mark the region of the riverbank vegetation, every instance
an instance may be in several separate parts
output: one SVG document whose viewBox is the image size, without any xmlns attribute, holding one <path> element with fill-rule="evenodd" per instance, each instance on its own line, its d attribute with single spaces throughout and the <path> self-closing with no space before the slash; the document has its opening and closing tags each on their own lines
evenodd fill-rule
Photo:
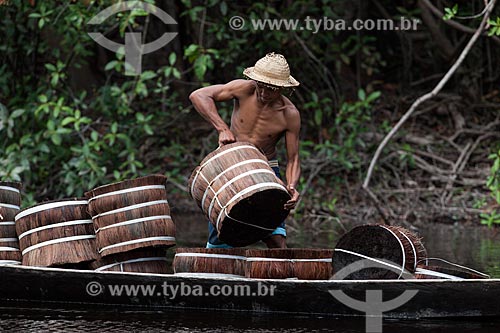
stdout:
<svg viewBox="0 0 500 333">
<path fill-rule="evenodd" d="M 0 146 L 0 179 L 24 182 L 25 205 L 49 199 L 80 196 L 87 190 L 99 185 L 157 172 L 168 175 L 173 209 L 184 210 L 198 209 L 186 193 L 187 177 L 202 158 L 217 146 L 217 133 L 195 112 L 188 99 L 189 93 L 198 87 L 242 78 L 242 71 L 268 52 L 279 52 L 286 56 L 293 74 L 302 84 L 294 91 L 286 92 L 302 113 L 301 146 L 302 176 L 299 188 L 303 198 L 289 221 L 290 228 L 314 230 L 343 228 L 346 223 L 381 222 L 383 215 L 395 223 L 406 225 L 431 222 L 500 224 L 500 65 L 500 8 L 496 5 L 486 28 L 454 75 L 436 96 L 420 105 L 382 152 L 371 179 L 370 190 L 378 196 L 376 202 L 362 190 L 362 183 L 373 155 L 380 142 L 418 97 L 430 91 L 455 62 L 484 17 L 484 1 L 373 0 L 369 1 L 229 1 L 217 0 L 147 1 L 166 11 L 178 24 L 167 25 L 141 9 L 119 13 L 98 26 L 86 24 L 92 17 L 116 1 L 31 1 L 11 0 L 0 6 Z M 124 55 L 106 50 L 91 39 L 87 32 L 100 32 L 110 39 L 122 43 L 126 32 L 141 32 L 144 43 L 154 41 L 165 32 L 178 32 L 176 38 L 158 51 L 142 56 L 142 74 L 128 77 Z M 419 21 L 415 30 L 333 30 L 326 25 L 326 19 L 344 21 L 349 26 L 355 20 L 391 20 L 398 28 L 402 18 Z M 307 18 L 317 20 L 322 29 L 256 29 L 251 19 L 291 19 L 303 24 Z M 230 29 L 230 19 L 239 15 L 247 24 L 240 30 Z M 229 122 L 232 104 L 221 102 L 219 112 Z M 283 146 L 280 152 L 284 166 Z"/>
</svg>

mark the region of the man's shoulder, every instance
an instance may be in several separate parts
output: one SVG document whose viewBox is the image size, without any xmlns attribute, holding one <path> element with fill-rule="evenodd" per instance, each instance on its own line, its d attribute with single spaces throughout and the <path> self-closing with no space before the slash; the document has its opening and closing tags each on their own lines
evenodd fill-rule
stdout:
<svg viewBox="0 0 500 333">
<path fill-rule="evenodd" d="M 285 115 L 288 117 L 299 117 L 300 119 L 300 113 L 296 106 L 285 96 L 282 96 L 283 100 L 285 104 Z"/>
<path fill-rule="evenodd" d="M 226 85 L 225 86 L 231 89 L 234 93 L 240 97 L 241 97 L 253 94 L 255 90 L 255 85 L 253 81 L 251 80 L 240 79 L 236 79 L 226 83 Z"/>
</svg>

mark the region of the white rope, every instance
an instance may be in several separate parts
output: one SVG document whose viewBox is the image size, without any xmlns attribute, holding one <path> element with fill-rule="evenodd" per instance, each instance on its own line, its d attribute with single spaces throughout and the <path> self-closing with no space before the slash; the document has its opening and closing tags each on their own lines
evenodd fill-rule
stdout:
<svg viewBox="0 0 500 333">
<path fill-rule="evenodd" d="M 209 189 L 213 192 L 215 200 L 216 200 L 220 207 L 222 207 L 223 206 L 218 197 L 217 196 L 217 192 L 212 188 L 210 183 L 203 173 L 200 172 L 201 177 L 208 183 L 207 189 Z M 203 212 L 206 213 L 206 209 L 204 208 L 205 196 L 201 202 L 202 205 L 201 206 Z"/>
<path fill-rule="evenodd" d="M 273 231 L 277 228 L 271 229 L 272 228 L 267 228 L 260 226 L 256 225 L 246 222 L 236 219 L 228 215 L 226 207 L 223 210 L 226 217 L 228 217 L 232 220 L 241 224 L 242 224 L 257 228 L 264 230 L 271 231 Z M 217 227 L 218 229 L 218 224 Z"/>
<path fill-rule="evenodd" d="M 264 169 L 255 169 L 243 173 L 233 178 L 222 186 L 215 194 L 213 199 L 211 201 L 208 211 L 208 216 L 210 217 L 211 215 L 214 203 L 214 199 L 229 186 L 234 183 L 241 179 L 251 175 L 258 174 L 270 174 L 274 176 L 275 176 L 274 172 L 272 170 Z M 223 208 L 225 207 L 221 206 L 219 207 Z"/>
<path fill-rule="evenodd" d="M 404 246 L 401 241 L 399 237 L 391 230 L 388 228 L 384 226 L 380 225 L 379 227 L 381 227 L 389 231 L 397 240 L 401 248 L 402 256 L 403 261 L 402 264 L 401 272 L 398 278 L 399 279 L 400 279 L 404 272 L 405 267 L 406 263 L 406 254 Z"/>
<path fill-rule="evenodd" d="M 66 226 L 76 225 L 85 224 L 92 224 L 92 220 L 74 220 L 72 221 L 68 221 L 49 225 L 43 226 L 28 230 L 28 231 L 24 232 L 19 235 L 19 239 L 21 239 L 26 236 L 30 234 L 44 230 L 56 228 Z"/>
<path fill-rule="evenodd" d="M 117 223 L 99 228 L 94 231 L 97 233 L 103 230 L 105 230 L 111 228 L 123 226 L 132 224 L 141 223 L 154 220 L 167 219 L 171 219 L 171 215 L 156 215 L 158 216 L 153 216 L 135 219 Z"/>
<path fill-rule="evenodd" d="M 151 201 L 143 203 L 133 205 L 113 210 L 101 213 L 96 215 L 92 217 L 92 219 L 96 219 L 100 217 L 108 215 L 122 212 L 139 208 L 141 208 L 158 204 L 168 204 L 168 200 L 158 200 L 154 201 Z"/>
<path fill-rule="evenodd" d="M 15 192 L 20 194 L 20 190 L 16 188 L 8 186 L 0 186 L 0 190 L 3 190 Z"/>
<path fill-rule="evenodd" d="M 21 263 L 20 261 L 12 260 L 0 260 L 0 265 L 20 265 Z"/>
<path fill-rule="evenodd" d="M 416 248 L 415 248 L 413 243 L 409 237 L 404 233 L 399 230 L 398 230 L 400 234 L 404 236 L 408 241 L 411 246 L 414 256 L 414 266 L 413 270 L 415 271 L 416 270 L 417 262 L 417 255 Z"/>
<path fill-rule="evenodd" d="M 274 258 L 253 257 L 249 257 L 248 259 L 247 257 L 247 262 L 261 261 L 268 262 L 274 262 L 272 261 L 279 262 L 293 262 L 291 263 L 298 262 L 327 262 L 331 263 L 332 262 L 332 258 L 311 259 L 294 259 Z"/>
<path fill-rule="evenodd" d="M 0 247 L 0 252 L 19 252 L 20 250 L 19 248 L 9 247 Z"/>
<path fill-rule="evenodd" d="M 193 179 L 191 186 L 191 193 L 195 192 L 194 191 L 194 187 L 198 176 L 202 169 L 209 163 L 215 159 L 219 158 L 221 156 L 239 149 L 248 148 L 259 151 L 256 147 L 248 145 L 240 145 L 242 146 L 233 147 L 219 153 L 213 156 L 201 165 L 200 166 L 197 170 L 195 177 Z"/>
<path fill-rule="evenodd" d="M 428 263 L 429 258 L 431 260 L 436 260 L 444 262 L 453 266 L 455 266 L 463 269 L 468 270 L 477 274 L 485 277 L 490 278 L 490 275 L 480 272 L 471 268 L 454 263 L 448 261 L 444 259 L 432 257 L 428 258 L 426 258 L 418 261 L 419 263 L 423 261 L 426 261 L 426 266 L 430 265 Z"/>
<path fill-rule="evenodd" d="M 0 207 L 2 207 L 14 209 L 19 210 L 20 208 L 20 206 L 10 204 L 0 203 Z"/>
<path fill-rule="evenodd" d="M 218 273 L 198 273 L 180 272 L 182 273 L 177 273 L 173 274 L 176 276 L 185 277 L 209 277 L 213 278 L 224 277 L 231 277 L 240 278 L 243 276 L 241 275 L 230 274 Z"/>
<path fill-rule="evenodd" d="M 13 221 L 7 221 L 3 222 L 0 222 L 0 226 L 15 225 L 15 222 Z"/>
<path fill-rule="evenodd" d="M 216 192 L 212 189 L 212 184 L 216 181 L 227 172 L 240 167 L 244 165 L 252 163 L 262 164 L 266 164 L 268 163 L 263 160 L 259 159 L 250 159 L 235 164 L 224 170 L 219 174 L 211 181 L 209 182 L 204 176 L 200 171 L 200 173 L 204 179 L 208 184 L 201 201 L 203 208 L 203 203 L 205 202 L 206 196 L 209 194 L 208 189 L 210 188 L 215 195 Z"/>
<path fill-rule="evenodd" d="M 269 166 L 272 167 L 279 167 L 279 163 L 277 159 L 272 159 L 274 160 L 269 160 L 268 163 Z"/>
<path fill-rule="evenodd" d="M 218 216 L 216 223 L 216 227 L 218 231 L 219 230 L 218 226 L 221 219 L 222 215 L 227 207 L 229 205 L 239 198 L 240 197 L 250 192 L 260 188 L 265 187 L 277 188 L 287 192 L 286 188 L 282 185 L 277 183 L 271 182 L 264 182 L 266 183 L 261 183 L 250 186 L 235 194 L 226 204 L 222 209 Z"/>
<path fill-rule="evenodd" d="M 174 257 L 195 257 L 212 258 L 227 259 L 242 260 L 246 260 L 246 257 L 242 256 L 232 255 L 219 254 L 203 253 L 178 253 L 174 255 L 176 256 Z"/>
<path fill-rule="evenodd" d="M 443 273 L 425 269 L 421 268 L 417 268 L 415 274 L 423 274 L 431 276 L 440 277 L 445 279 L 456 280 L 463 280 L 465 279 L 456 276 Z"/>
<path fill-rule="evenodd" d="M 92 239 L 96 237 L 95 235 L 80 235 L 78 236 L 65 237 L 63 238 L 55 239 L 43 242 L 36 244 L 24 249 L 22 252 L 23 257 L 26 253 L 27 253 L 36 249 L 50 245 L 59 244 L 59 243 L 75 241 L 87 239 Z"/>
<path fill-rule="evenodd" d="M 146 258 L 143 258 L 133 259 L 121 262 L 105 265 L 94 270 L 97 271 L 102 271 L 111 268 L 115 266 L 120 265 L 120 269 L 123 273 L 123 265 L 125 264 L 142 262 L 155 261 L 167 261 L 167 258 L 163 257 L 150 257 Z"/>
<path fill-rule="evenodd" d="M 381 260 L 370 257 L 359 253 L 343 249 L 334 249 L 334 251 L 347 253 L 353 255 L 366 259 L 370 260 L 389 267 L 399 270 L 401 269 L 401 267 L 394 265 L 388 263 Z"/>
<path fill-rule="evenodd" d="M 55 202 L 44 204 L 39 205 L 22 211 L 15 216 L 15 221 L 28 215 L 50 209 L 55 208 L 63 207 L 64 206 L 83 205 L 87 205 L 88 202 L 85 200 L 75 200 L 73 201 L 63 201 Z"/>
<path fill-rule="evenodd" d="M 166 189 L 165 185 L 146 185 L 144 186 L 136 187 L 115 191 L 106 193 L 98 195 L 89 199 L 89 203 L 94 200 L 96 200 L 104 197 L 122 194 L 139 191 L 143 191 L 151 189 L 161 189 L 165 190 Z"/>
<path fill-rule="evenodd" d="M 101 248 L 98 252 L 101 253 L 106 250 L 113 248 L 140 243 L 144 242 L 153 241 L 175 241 L 175 237 L 167 236 L 160 236 L 156 237 L 153 237 L 137 239 L 118 243 L 114 244 Z"/>
<path fill-rule="evenodd" d="M 0 242 L 16 242 L 19 240 L 16 238 L 0 238 Z"/>
</svg>

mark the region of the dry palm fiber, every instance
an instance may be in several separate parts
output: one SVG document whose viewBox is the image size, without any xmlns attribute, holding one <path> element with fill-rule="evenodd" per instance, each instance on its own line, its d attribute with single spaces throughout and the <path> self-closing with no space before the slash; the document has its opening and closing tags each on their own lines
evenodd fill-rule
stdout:
<svg viewBox="0 0 500 333">
<path fill-rule="evenodd" d="M 94 260 L 96 256 L 95 235 L 91 219 L 87 212 L 87 200 L 80 198 L 72 198 L 59 200 L 44 202 L 20 211 L 15 217 L 16 229 L 23 258 L 23 265 L 36 266 L 48 266 L 68 264 Z"/>
<path fill-rule="evenodd" d="M 467 267 L 463 266 L 438 258 L 427 258 L 417 264 L 417 268 L 415 274 L 415 279 L 446 279 L 450 280 L 473 279 L 487 279 L 491 277 L 488 275 Z"/>
<path fill-rule="evenodd" d="M 147 176 L 106 185 L 101 186 L 85 193 L 85 195 L 89 201 L 89 212 L 92 216 L 120 208 L 130 206 L 141 203 L 167 199 L 167 195 L 165 186 L 167 177 L 163 175 L 151 175 Z"/>
<path fill-rule="evenodd" d="M 238 142 L 231 144 L 225 145 L 210 153 L 193 172 L 189 180 L 188 187 L 191 195 L 208 219 L 214 226 L 218 232 L 219 239 L 228 244 L 237 247 L 249 245 L 267 236 L 285 219 L 289 212 L 282 207 L 291 198 L 281 180 L 277 178 L 274 172 L 269 166 L 266 158 L 254 145 L 244 142 Z"/>
<path fill-rule="evenodd" d="M 20 264 L 22 259 L 20 250 L 19 249 L 19 245 L 17 237 L 8 237 L 6 238 L 0 238 L 0 264 Z"/>
<path fill-rule="evenodd" d="M 136 220 L 122 221 L 100 229 L 96 230 L 97 247 L 101 256 L 105 256 L 117 253 L 126 252 L 134 249 L 155 246 L 171 246 L 175 245 L 175 225 L 170 217 L 162 218 L 158 216 L 153 216 L 151 220 L 141 220 L 142 222 L 135 223 Z"/>
<path fill-rule="evenodd" d="M 263 278 L 276 279 L 293 278 L 313 280 L 329 279 L 332 274 L 331 258 L 333 251 L 326 249 L 307 249 L 299 248 L 297 249 L 250 249 L 246 251 L 245 276 L 249 278 Z"/>
<path fill-rule="evenodd" d="M 10 263 L 15 264 L 16 262 L 20 263 L 22 258 L 21 254 L 18 240 L 15 228 L 15 221 L 0 221 L 0 264 L 4 263 Z"/>
<path fill-rule="evenodd" d="M 22 183 L 18 182 L 0 182 L 0 204 L 5 204 L 14 205 L 19 207 L 21 204 L 21 196 L 20 191 L 22 187 Z"/>
<path fill-rule="evenodd" d="M 334 251 L 332 263 L 335 275 L 340 272 L 341 278 L 350 279 L 397 279 L 406 274 L 415 272 L 417 262 L 427 256 L 426 251 L 419 237 L 408 230 L 401 227 L 388 226 L 384 225 L 362 225 L 354 228 L 343 236 L 338 242 Z M 341 271 L 345 268 L 349 271 L 347 275 L 343 276 L 347 271 Z"/>
<path fill-rule="evenodd" d="M 155 246 L 175 246 L 175 226 L 172 220 L 165 187 L 166 177 L 162 175 L 152 175 L 99 187 L 85 194 L 89 200 L 89 208 L 96 232 L 96 240 L 99 253 L 102 257 L 141 248 Z"/>
<path fill-rule="evenodd" d="M 14 221 L 14 218 L 18 212 L 19 212 L 20 208 L 16 206 L 8 204 L 0 204 L 0 221 Z"/>
<path fill-rule="evenodd" d="M 147 203 L 149 205 L 144 205 L 140 206 L 134 205 L 117 210 L 103 213 L 93 216 L 93 222 L 96 230 L 107 227 L 119 222 L 128 221 L 156 216 L 170 216 L 170 209 L 168 203 L 164 202 L 158 202 L 154 201 Z"/>
<path fill-rule="evenodd" d="M 0 220 L 0 238 L 17 238 L 17 237 L 14 218 L 10 221 Z"/>
<path fill-rule="evenodd" d="M 177 248 L 173 263 L 173 267 L 176 274 L 181 273 L 223 274 L 240 276 L 244 276 L 245 253 L 245 249 L 238 248 L 220 249 L 194 248 Z"/>
<path fill-rule="evenodd" d="M 0 182 L 0 264 L 20 264 L 22 259 L 16 232 L 14 218 L 20 208 L 21 200 L 21 196 L 20 191 L 22 184 L 18 182 Z"/>
<path fill-rule="evenodd" d="M 163 247 L 150 247 L 130 251 L 125 253 L 120 253 L 99 258 L 90 264 L 90 268 L 99 271 L 138 272 L 143 273 L 167 274 L 171 273 L 171 269 L 167 262 L 166 253 L 166 249 Z"/>
<path fill-rule="evenodd" d="M 12 213 L 9 213 L 8 217 L 12 216 L 11 219 L 0 219 L 0 260 L 16 260 L 21 258 L 21 255 L 19 251 L 19 245 L 16 230 L 14 218 L 15 215 L 14 212 L 18 212 L 19 210 L 12 209 Z"/>
</svg>

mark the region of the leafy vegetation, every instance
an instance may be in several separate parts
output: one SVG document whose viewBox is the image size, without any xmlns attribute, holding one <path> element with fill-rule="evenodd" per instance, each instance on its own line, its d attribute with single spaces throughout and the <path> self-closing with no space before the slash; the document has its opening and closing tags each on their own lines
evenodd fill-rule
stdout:
<svg viewBox="0 0 500 333">
<path fill-rule="evenodd" d="M 375 219 L 375 211 L 358 191 L 367 166 L 381 135 L 387 133 L 411 101 L 422 92 L 426 92 L 449 67 L 465 40 L 464 32 L 442 23 L 442 16 L 426 16 L 416 1 L 351 2 L 346 0 L 288 1 L 268 1 L 180 0 L 171 2 L 147 1 L 162 8 L 179 23 L 170 28 L 140 9 L 116 14 L 98 26 L 87 25 L 88 20 L 116 1 L 30 1 L 13 0 L 0 8 L 0 141 L 0 180 L 23 180 L 26 206 L 42 200 L 81 195 L 90 188 L 111 182 L 157 172 L 166 174 L 180 198 L 188 198 L 184 190 L 191 169 L 218 144 L 214 131 L 193 109 L 187 97 L 192 90 L 204 85 L 222 83 L 242 77 L 242 70 L 269 51 L 281 52 L 287 57 L 292 73 L 301 83 L 298 89 L 287 93 L 302 113 L 301 152 L 303 174 L 299 188 L 303 195 L 295 216 L 296 221 L 319 219 L 338 224 L 338 218 L 360 221 L 368 217 Z M 429 188 L 461 201 L 463 194 L 476 189 L 459 176 L 448 186 L 452 165 L 459 159 L 457 148 L 467 147 L 484 126 L 495 123 L 494 113 L 498 111 L 499 53 L 495 38 L 499 35 L 498 12 L 490 19 L 489 38 L 485 36 L 435 105 L 426 105 L 400 138 L 388 147 L 373 183 L 376 189 L 400 191 L 405 197 L 390 194 L 384 202 L 398 210 L 398 216 L 409 216 L 408 210 L 449 201 L 424 193 L 416 200 L 408 187 Z M 397 21 L 403 16 L 410 19 L 426 17 L 415 32 L 372 31 L 253 29 L 251 19 L 280 19 L 329 18 L 346 20 L 384 18 Z M 159 51 L 143 56 L 141 76 L 128 76 L 124 54 L 107 51 L 92 40 L 87 32 L 99 31 L 112 40 L 122 43 L 128 31 L 142 32 L 144 40 L 150 42 L 172 29 L 180 35 Z M 484 1 L 476 0 L 469 3 L 439 9 L 447 19 L 457 19 L 459 13 L 476 13 Z M 484 168 L 484 152 L 496 144 L 492 136 L 476 145 L 477 153 L 469 153 L 471 169 Z M 499 195 L 498 167 L 487 182 L 498 202 Z M 234 15 L 242 16 L 248 24 L 241 30 L 230 29 L 229 22 Z M 229 122 L 232 103 L 220 103 L 220 115 Z M 486 224 L 495 224 L 497 213 L 482 217 Z M 473 29 L 480 18 L 476 17 L 466 21 Z M 453 125 L 461 116 L 466 123 L 457 128 Z M 465 165 L 459 173 L 473 174 Z M 427 139 L 434 134 L 442 141 Z M 484 188 L 479 200 L 486 200 Z"/>
</svg>

